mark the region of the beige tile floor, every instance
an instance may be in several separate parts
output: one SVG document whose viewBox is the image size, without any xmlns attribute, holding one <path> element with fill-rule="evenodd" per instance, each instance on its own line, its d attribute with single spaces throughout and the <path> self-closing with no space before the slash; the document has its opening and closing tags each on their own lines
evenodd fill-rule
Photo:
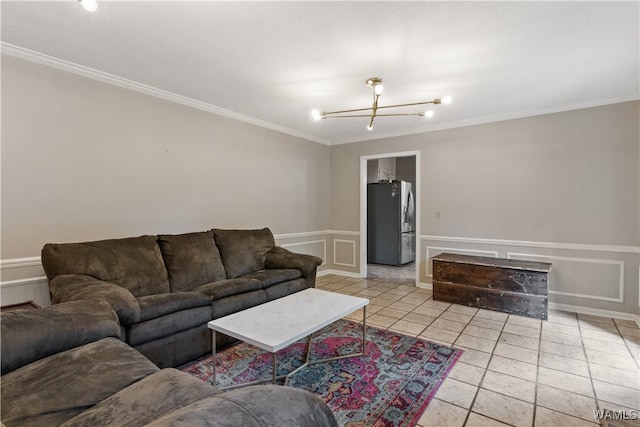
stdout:
<svg viewBox="0 0 640 427">
<path fill-rule="evenodd" d="M 317 288 L 346 294 L 362 296 L 371 299 L 367 309 L 367 324 L 463 349 L 464 353 L 440 388 L 418 423 L 420 427 L 445 426 L 595 426 L 594 409 L 631 410 L 640 410 L 640 328 L 632 321 L 550 310 L 548 322 L 492 311 L 434 301 L 430 290 L 376 280 L 347 278 L 333 274 L 317 278 Z M 350 320 L 362 321 L 362 311 L 347 316 Z"/>
</svg>

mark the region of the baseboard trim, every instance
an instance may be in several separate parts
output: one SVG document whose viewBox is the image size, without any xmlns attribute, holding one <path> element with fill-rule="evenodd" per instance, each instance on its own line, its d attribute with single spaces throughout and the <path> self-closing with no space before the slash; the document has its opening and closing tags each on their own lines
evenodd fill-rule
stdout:
<svg viewBox="0 0 640 427">
<path fill-rule="evenodd" d="M 640 316 L 629 313 L 607 310 L 598 309 L 587 307 L 551 302 L 549 302 L 549 309 L 585 314 L 604 317 L 635 321 L 640 328 Z"/>
<path fill-rule="evenodd" d="M 326 270 L 318 271 L 317 274 L 318 278 L 319 277 L 331 274 L 348 277 L 353 278 L 361 278 L 359 273 L 348 272 L 339 270 L 332 269 L 328 269 Z"/>
</svg>

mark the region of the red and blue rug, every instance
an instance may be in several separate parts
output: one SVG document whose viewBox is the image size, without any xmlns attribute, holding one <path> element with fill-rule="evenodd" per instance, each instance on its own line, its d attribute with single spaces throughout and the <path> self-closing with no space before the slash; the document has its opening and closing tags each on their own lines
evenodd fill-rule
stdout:
<svg viewBox="0 0 640 427">
<path fill-rule="evenodd" d="M 345 427 L 368 426 L 389 427 L 393 426 L 414 427 L 451 369 L 462 354 L 461 350 L 368 326 L 367 331 L 367 355 L 307 366 L 289 378 L 289 386 L 305 389 L 320 396 L 332 410 L 340 425 Z M 246 343 L 240 343 L 217 353 L 216 385 L 223 386 L 270 377 L 272 373 L 272 355 Z M 362 325 L 344 320 L 340 320 L 318 332 L 313 340 L 310 360 L 326 358 L 361 351 Z M 306 338 L 277 353 L 278 375 L 285 375 L 303 363 Z M 212 374 L 212 355 L 180 368 L 186 372 L 208 382 Z"/>
</svg>

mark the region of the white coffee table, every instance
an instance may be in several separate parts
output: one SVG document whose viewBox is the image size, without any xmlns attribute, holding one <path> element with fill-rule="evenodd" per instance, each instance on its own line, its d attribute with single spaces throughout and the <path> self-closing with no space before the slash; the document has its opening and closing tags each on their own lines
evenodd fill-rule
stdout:
<svg viewBox="0 0 640 427">
<path fill-rule="evenodd" d="M 272 378 L 254 381 L 220 388 L 222 389 L 261 383 L 269 381 L 276 383 L 277 379 L 285 378 L 285 385 L 289 376 L 308 365 L 364 355 L 366 350 L 366 305 L 370 303 L 368 299 L 321 290 L 311 288 L 220 318 L 208 322 L 208 328 L 212 330 L 213 366 L 212 385 L 216 384 L 216 332 L 220 332 L 273 353 L 273 369 Z M 326 359 L 309 361 L 309 357 L 312 337 L 316 331 L 363 307 L 362 342 L 362 351 Z M 276 353 L 306 336 L 308 337 L 304 364 L 286 375 L 277 377 Z"/>
</svg>

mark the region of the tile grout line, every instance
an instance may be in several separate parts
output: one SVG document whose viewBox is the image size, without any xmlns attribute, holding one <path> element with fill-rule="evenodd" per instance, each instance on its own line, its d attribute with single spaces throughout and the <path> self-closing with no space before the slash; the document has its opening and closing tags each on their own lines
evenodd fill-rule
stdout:
<svg viewBox="0 0 640 427">
<path fill-rule="evenodd" d="M 395 325 L 402 320 L 412 323 L 420 324 L 420 322 L 406 320 L 406 317 L 413 313 L 419 307 L 428 301 L 433 300 L 433 295 L 422 293 L 416 293 L 415 290 L 404 293 L 400 293 L 388 292 L 390 288 L 383 286 L 384 282 L 373 281 L 381 284 L 380 285 L 374 284 L 380 292 L 378 295 L 386 294 L 394 298 L 391 300 L 386 300 L 379 312 L 390 306 L 404 298 L 409 297 L 413 294 L 412 298 L 423 299 L 421 303 L 413 306 L 414 302 L 408 303 L 411 307 L 410 311 L 406 312 L 406 306 L 401 309 L 393 309 L 404 313 L 398 318 L 393 318 L 393 323 L 386 327 L 378 327 L 389 330 Z M 542 343 L 543 325 L 541 324 L 537 335 L 537 351 L 536 378 L 534 387 L 535 393 L 533 405 L 533 419 L 532 421 L 535 426 L 535 421 L 538 414 L 538 393 L 540 373 L 540 362 L 542 355 Z M 593 397 L 596 403 L 596 408 L 599 408 L 599 403 L 595 389 L 594 380 L 586 353 L 586 347 L 583 339 L 582 332 L 591 328 L 584 328 L 575 313 L 571 313 L 571 318 L 576 320 L 577 323 L 578 335 L 580 339 L 580 345 L 578 348 L 582 348 L 582 353 L 585 357 L 585 363 L 587 364 L 589 379 L 591 383 L 591 388 L 593 393 Z M 442 319 L 442 315 L 447 312 L 453 314 L 466 315 L 463 313 L 459 313 L 456 311 L 452 311 L 449 309 L 455 305 L 449 303 L 446 309 L 442 309 L 434 307 L 429 307 L 440 312 L 436 317 L 429 315 L 423 315 L 434 319 L 427 324 L 424 324 L 419 333 L 409 332 L 405 329 L 398 329 L 397 331 L 406 335 L 411 335 L 417 338 L 437 320 Z M 479 383 L 469 408 L 460 407 L 462 409 L 466 410 L 466 414 L 463 426 L 467 423 L 471 413 L 480 389 L 481 389 L 490 366 L 488 364 L 484 368 L 477 366 L 479 368 L 483 369 L 482 376 Z M 455 333 L 456 337 L 451 344 L 444 342 L 441 344 L 452 347 L 455 347 L 455 342 L 462 336 L 469 325 L 476 319 L 483 320 L 492 320 L 481 317 L 478 317 L 479 310 L 476 310 L 475 314 L 466 321 L 458 321 L 465 324 L 460 332 L 446 330 L 449 332 Z M 495 350 L 500 342 L 503 333 L 505 333 L 505 329 L 509 323 L 510 316 L 508 316 L 499 331 L 500 333 L 493 345 L 491 353 L 488 353 L 491 360 L 495 355 Z M 638 366 L 639 360 L 633 357 L 633 353 L 630 349 L 630 344 L 624 337 L 620 329 L 620 325 L 614 321 L 615 329 L 617 333 L 617 336 L 622 338 L 626 349 L 631 354 L 634 365 Z M 340 291 L 345 291 L 358 281 L 354 281 L 345 284 L 339 287 Z M 368 288 L 366 285 L 353 289 L 348 289 L 355 294 Z M 581 417 L 576 417 L 575 415 L 553 409 L 550 410 L 575 418 L 581 419 Z M 552 367 L 548 369 L 564 373 L 570 373 L 560 368 L 554 368 Z M 518 324 L 517 322 L 512 325 L 522 327 L 530 327 L 526 324 Z M 549 323 L 562 325 L 566 324 L 563 322 L 554 322 L 552 319 Z M 522 400 L 512 396 L 504 395 L 524 402 L 531 403 L 525 400 Z M 511 344 L 519 347 L 530 348 L 526 346 L 516 344 Z M 565 391 L 556 387 L 548 386 L 557 390 Z M 498 330 L 495 329 L 479 326 L 480 328 L 487 329 Z M 516 333 L 514 335 L 525 337 L 528 335 L 520 335 Z M 483 337 L 477 337 L 474 335 L 469 335 L 473 337 L 488 339 Z M 555 332 L 562 335 L 568 335 L 561 332 Z M 425 337 L 424 339 L 433 341 L 435 340 Z M 468 383 L 465 381 L 461 382 L 473 385 L 475 383 Z M 558 342 L 559 345 L 565 345 L 564 343 Z M 490 415 L 486 418 L 494 419 Z M 573 358 L 565 355 L 572 360 Z M 459 405 L 451 404 L 458 407 Z M 479 352 L 483 350 L 475 350 Z M 512 359 L 516 361 L 520 359 Z M 555 343 L 555 341 L 551 341 L 550 342 Z"/>
<path fill-rule="evenodd" d="M 591 368 L 589 361 L 589 359 L 584 342 L 584 338 L 582 334 L 582 326 L 579 318 L 576 314 L 579 333 L 584 354 L 589 375 L 589 379 L 591 386 L 593 394 L 594 401 L 596 406 L 596 410 L 602 409 L 600 406 L 600 404 L 597 393 L 595 388 L 594 379 L 592 375 Z"/>
<path fill-rule="evenodd" d="M 624 344 L 628 351 L 632 359 L 635 363 L 636 367 L 640 369 L 640 361 L 634 357 L 633 351 L 632 351 L 630 346 L 625 336 L 623 335 L 619 325 L 614 321 L 614 325 L 618 333 L 622 339 L 624 343 Z"/>
<path fill-rule="evenodd" d="M 542 331 L 544 326 L 542 320 L 540 324 L 540 329 L 538 337 L 537 355 L 536 366 L 536 378 L 534 386 L 534 402 L 532 422 L 532 426 L 535 426 L 536 419 L 538 406 L 538 390 L 540 371 L 540 362 L 542 350 L 541 348 L 542 342 Z M 548 313 L 547 315 L 547 322 L 548 320 Z"/>
<path fill-rule="evenodd" d="M 508 319 L 508 315 L 503 324 L 498 337 L 498 339 L 492 349 L 489 360 L 485 368 L 481 378 L 479 382 L 475 393 L 463 423 L 463 427 L 465 427 L 472 412 L 475 402 L 484 382 L 485 377 L 489 369 L 489 365 L 494 354 L 495 349 L 502 333 L 503 333 L 505 327 Z M 471 319 L 476 318 L 479 309 Z M 503 422 L 491 417 L 487 417 L 498 421 Z"/>
</svg>

